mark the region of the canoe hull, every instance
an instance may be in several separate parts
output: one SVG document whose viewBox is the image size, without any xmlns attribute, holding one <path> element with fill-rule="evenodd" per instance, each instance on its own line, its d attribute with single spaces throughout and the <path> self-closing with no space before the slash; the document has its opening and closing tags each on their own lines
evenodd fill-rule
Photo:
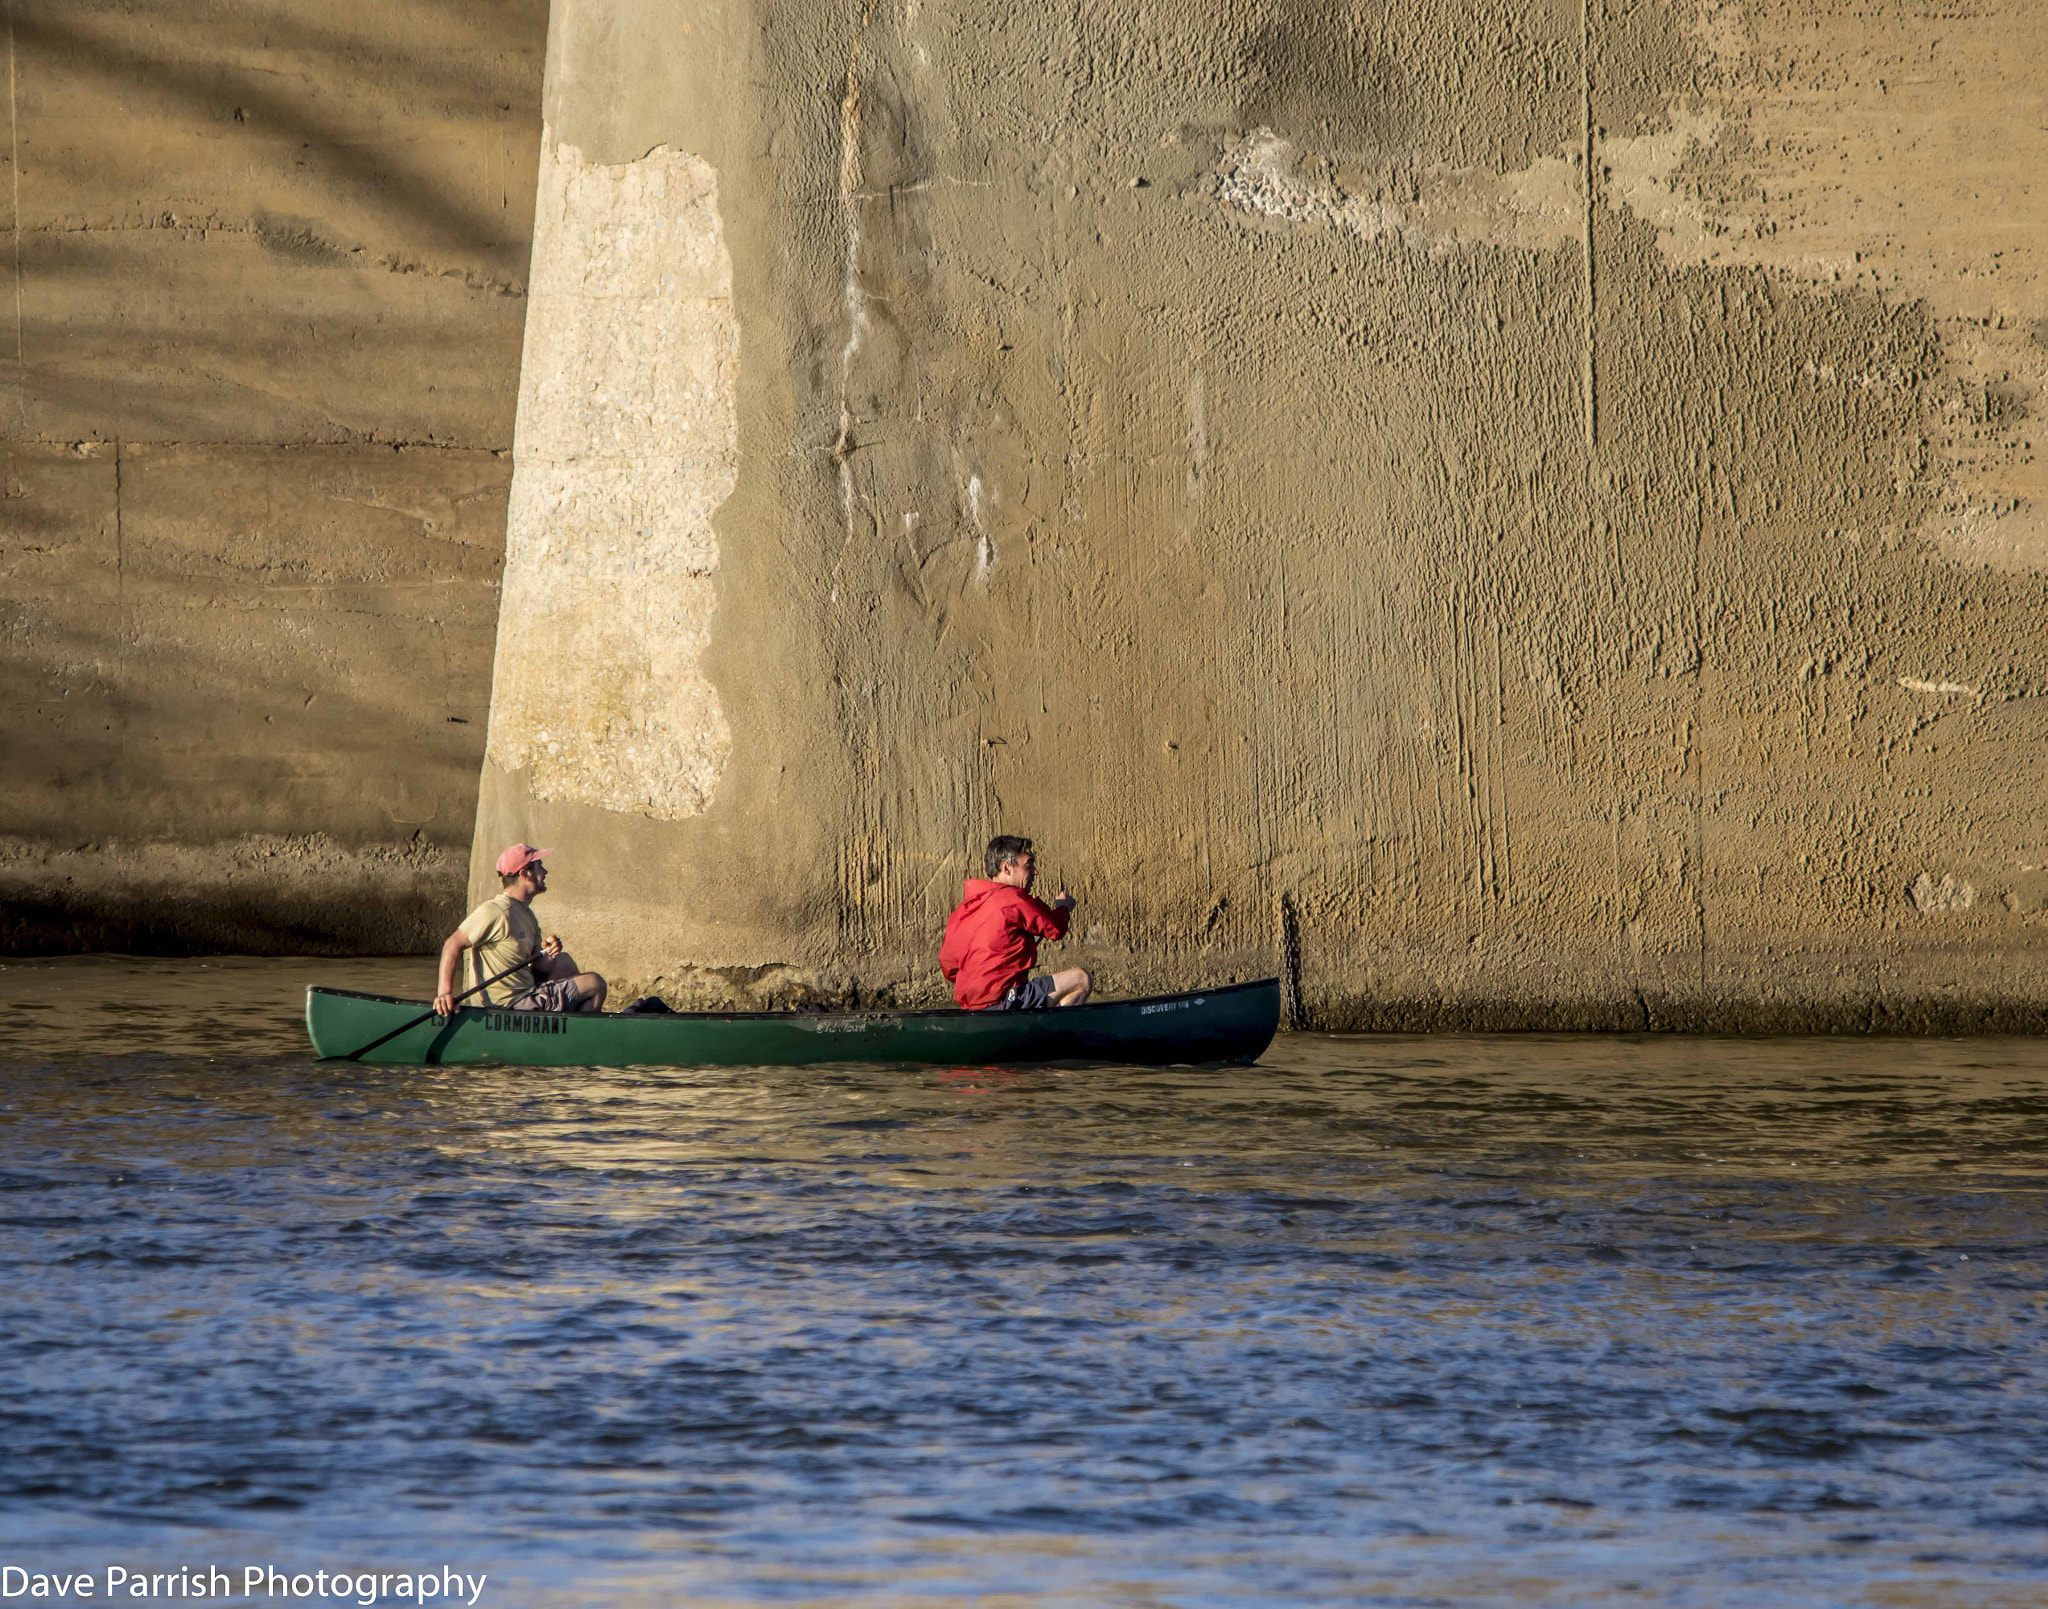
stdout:
<svg viewBox="0 0 2048 1609">
<path fill-rule="evenodd" d="M 1030 1013 L 941 1011 L 628 1015 L 564 1015 L 462 1007 L 450 1017 L 403 1026 L 429 1009 L 425 1002 L 309 987 L 306 1010 L 307 1030 L 318 1056 L 385 1064 L 625 1066 L 807 1065 L 840 1062 L 887 1062 L 974 1066 L 1099 1061 L 1156 1065 L 1255 1061 L 1278 1030 L 1279 981 L 1270 979 L 1197 992 Z"/>
</svg>

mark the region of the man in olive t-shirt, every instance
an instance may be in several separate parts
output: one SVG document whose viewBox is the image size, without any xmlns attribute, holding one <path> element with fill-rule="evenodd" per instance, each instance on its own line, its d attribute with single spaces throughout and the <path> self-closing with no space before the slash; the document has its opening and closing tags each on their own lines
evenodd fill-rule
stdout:
<svg viewBox="0 0 2048 1609">
<path fill-rule="evenodd" d="M 433 1009 L 441 1016 L 451 1014 L 459 988 L 472 986 L 526 962 L 483 991 L 483 1003 L 511 1009 L 559 1012 L 594 1012 L 602 1009 L 608 989 L 603 977 L 579 971 L 553 934 L 544 938 L 529 905 L 546 887 L 545 852 L 522 843 L 507 848 L 495 863 L 503 886 L 501 894 L 476 908 L 443 943 Z M 456 972 L 468 950 L 468 976 L 458 985 Z"/>
</svg>

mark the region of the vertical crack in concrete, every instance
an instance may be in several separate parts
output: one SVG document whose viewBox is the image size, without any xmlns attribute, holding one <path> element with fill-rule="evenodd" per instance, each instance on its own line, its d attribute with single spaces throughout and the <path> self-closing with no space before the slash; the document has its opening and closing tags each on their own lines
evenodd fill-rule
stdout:
<svg viewBox="0 0 2048 1609">
<path fill-rule="evenodd" d="M 1704 813 L 1704 746 L 1701 735 L 1704 718 L 1704 645 L 1705 611 L 1700 589 L 1705 516 L 1703 496 L 1698 488 L 1705 480 L 1705 465 L 1698 465 L 1695 472 L 1691 589 L 1694 631 L 1692 675 L 1694 686 L 1692 721 L 1689 742 L 1694 773 L 1694 898 L 1699 957 L 1699 1010 L 1705 1011 L 1708 997 L 1708 943 L 1705 895 Z"/>
<path fill-rule="evenodd" d="M 1513 897 L 1511 823 L 1504 741 L 1506 725 L 1501 615 L 1496 611 L 1493 622 L 1493 682 L 1494 704 L 1493 759 L 1496 811 L 1500 835 L 1498 858 L 1500 872 L 1498 900 L 1503 903 Z"/>
<path fill-rule="evenodd" d="M 117 436 L 114 441 L 114 512 L 116 609 L 114 685 L 126 688 L 125 661 L 129 639 L 125 606 L 125 559 L 123 509 L 123 460 L 121 439 Z M 127 723 L 124 717 L 117 742 L 122 752 L 126 750 Z"/>
<path fill-rule="evenodd" d="M 1592 0 L 1582 0 L 1581 98 L 1582 108 L 1582 160 L 1584 172 L 1584 307 L 1585 331 L 1583 379 L 1586 441 L 1589 447 L 1597 446 L 1597 378 L 1595 333 L 1596 281 L 1594 234 L 1596 200 L 1595 165 L 1595 134 L 1592 115 L 1590 42 Z"/>
<path fill-rule="evenodd" d="M 833 569 L 830 599 L 837 602 L 841 569 L 854 541 L 856 494 L 851 466 L 854 422 L 850 402 L 852 368 L 868 323 L 860 276 L 862 240 L 859 213 L 862 166 L 860 150 L 860 59 L 862 44 L 878 8 L 879 0 L 866 0 L 852 40 L 841 110 L 840 193 L 845 243 L 843 300 L 848 328 L 840 356 L 840 423 L 832 454 L 837 473 L 844 532 L 841 554 Z"/>
<path fill-rule="evenodd" d="M 14 297 L 16 320 L 16 362 L 24 361 L 23 275 L 21 253 L 20 163 L 18 131 L 18 105 L 13 0 L 6 0 L 6 18 L 8 42 L 10 157 L 12 192 L 12 236 L 14 272 Z"/>
<path fill-rule="evenodd" d="M 1584 174 L 1583 295 L 1584 326 L 1583 387 L 1588 546 L 1597 544 L 1600 523 L 1598 470 L 1595 222 L 1597 202 L 1595 128 L 1593 120 L 1591 38 L 1593 0 L 1581 0 L 1581 97 L 1582 131 L 1580 158 Z M 1609 713 L 1606 748 L 1611 805 L 1611 848 L 1615 911 L 1615 938 L 1640 1003 L 1640 955 L 1630 941 L 1623 844 L 1624 801 L 1618 726 L 1618 676 L 1631 644 L 1618 521 L 1609 520 L 1608 527 L 1614 611 L 1621 633 L 1621 653 L 1607 671 Z"/>
</svg>

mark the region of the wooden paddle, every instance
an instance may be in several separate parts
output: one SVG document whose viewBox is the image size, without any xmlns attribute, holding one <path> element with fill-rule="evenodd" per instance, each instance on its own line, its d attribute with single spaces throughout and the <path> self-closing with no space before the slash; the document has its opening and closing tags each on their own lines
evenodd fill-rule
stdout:
<svg viewBox="0 0 2048 1609">
<path fill-rule="evenodd" d="M 426 1013 L 412 1019 L 374 1040 L 343 1056 L 326 1059 L 354 1060 L 416 1026 L 438 1016 L 438 1012 L 430 1008 Z M 532 965 L 541 958 L 536 956 L 523 959 L 490 978 L 452 997 L 452 1003 L 458 1003 L 476 994 L 516 972 Z"/>
</svg>

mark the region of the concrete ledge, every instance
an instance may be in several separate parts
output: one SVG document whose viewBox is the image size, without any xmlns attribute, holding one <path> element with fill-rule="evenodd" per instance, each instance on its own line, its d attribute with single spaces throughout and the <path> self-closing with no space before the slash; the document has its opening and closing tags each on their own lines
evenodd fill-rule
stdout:
<svg viewBox="0 0 2048 1609">
<path fill-rule="evenodd" d="M 113 952 L 174 955 L 226 952 L 269 955 L 418 954 L 430 951 L 461 917 L 466 849 L 424 840 L 349 847 L 315 833 L 300 837 L 252 835 L 213 845 L 107 840 L 59 850 L 18 838 L 0 838 L 0 954 L 19 956 Z"/>
<path fill-rule="evenodd" d="M 1732 968 L 1724 994 L 1652 994 L 1627 987 L 1601 993 L 1502 974 L 1448 979 L 1439 993 L 1416 988 L 1412 979 L 1381 994 L 1369 985 L 1312 984 L 1289 1002 L 1287 1028 L 1323 1033 L 1677 1033 L 1738 1036 L 1828 1034 L 1964 1035 L 2048 1033 L 2048 987 L 2036 993 L 2015 985 L 2011 955 L 1979 957 L 1986 984 L 1970 989 L 1945 980 L 1955 956 L 1939 952 L 1893 955 L 1882 972 L 1866 958 L 1816 953 L 1795 968 L 1781 956 L 1761 959 L 1748 971 Z M 613 977 L 613 998 L 621 1001 L 656 993 L 681 1010 L 779 1010 L 802 1004 L 890 1009 L 950 1006 L 950 991 L 929 960 L 907 962 L 900 957 L 847 966 L 822 966 L 791 960 L 725 965 L 680 964 L 652 974 Z M 1116 958 L 1047 952 L 1041 969 L 1088 965 L 1104 998 L 1174 992 L 1274 975 L 1277 968 L 1258 957 L 1214 958 L 1147 974 Z M 1896 988 L 1872 989 L 1867 981 L 1883 974 L 1907 979 Z"/>
</svg>

